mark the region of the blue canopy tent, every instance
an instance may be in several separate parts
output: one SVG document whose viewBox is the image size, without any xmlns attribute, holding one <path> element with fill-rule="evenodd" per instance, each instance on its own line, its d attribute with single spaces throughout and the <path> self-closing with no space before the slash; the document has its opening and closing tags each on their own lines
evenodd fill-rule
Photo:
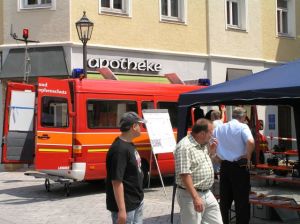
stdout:
<svg viewBox="0 0 300 224">
<path fill-rule="evenodd" d="M 293 107 L 295 120 L 296 134 L 297 140 L 300 139 L 300 59 L 286 64 L 251 75 L 216 85 L 190 92 L 181 94 L 179 98 L 178 121 L 178 131 L 177 140 L 179 141 L 186 135 L 190 112 L 191 107 L 198 105 L 218 105 L 222 104 L 229 105 L 288 105 Z M 173 223 L 174 200 L 176 189 L 176 185 L 174 185 L 173 192 L 171 218 L 171 223 Z M 297 141 L 297 147 L 300 148 L 300 141 Z M 300 150 L 298 151 L 298 158 L 300 158 Z"/>
<path fill-rule="evenodd" d="M 295 120 L 296 134 L 297 140 L 300 139 L 300 59 L 289 63 L 244 77 L 216 85 L 186 93 L 180 95 L 178 106 L 178 126 L 177 141 L 179 141 L 186 135 L 190 112 L 191 107 L 198 105 L 218 105 L 222 104 L 229 105 L 288 105 L 293 107 Z M 176 189 L 176 183 L 173 189 L 173 192 L 171 218 L 171 223 L 173 223 L 174 200 Z M 297 147 L 300 148 L 300 141 L 297 141 Z M 298 151 L 298 158 L 300 158 L 300 150 Z"/>
<path fill-rule="evenodd" d="M 221 104 L 230 105 L 288 105 L 293 107 L 295 120 L 296 134 L 297 139 L 300 139 L 300 59 L 292 62 L 244 77 L 223 83 L 211 86 L 207 88 L 181 94 L 179 98 L 178 125 L 178 141 L 186 135 L 188 120 L 190 114 L 189 112 L 192 106 L 199 105 L 217 105 Z M 300 141 L 297 141 L 297 147 L 300 148 Z M 300 150 L 298 151 L 298 156 L 300 159 Z"/>
</svg>

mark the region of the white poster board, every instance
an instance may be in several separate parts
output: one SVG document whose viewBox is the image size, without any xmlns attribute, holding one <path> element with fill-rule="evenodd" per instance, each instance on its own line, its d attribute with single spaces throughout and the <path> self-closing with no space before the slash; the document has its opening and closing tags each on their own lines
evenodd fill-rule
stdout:
<svg viewBox="0 0 300 224">
<path fill-rule="evenodd" d="M 169 114 L 167 109 L 145 109 L 147 110 L 143 110 L 143 116 L 146 121 L 146 125 L 152 148 L 154 154 L 173 152 L 174 151 L 176 147 L 176 143 L 173 130 L 171 125 L 170 118 Z"/>
<path fill-rule="evenodd" d="M 14 91 L 14 89 L 11 93 L 10 111 L 9 118 L 9 130 L 12 131 L 32 131 L 33 129 L 34 116 L 35 94 L 34 92 L 26 91 Z"/>
</svg>

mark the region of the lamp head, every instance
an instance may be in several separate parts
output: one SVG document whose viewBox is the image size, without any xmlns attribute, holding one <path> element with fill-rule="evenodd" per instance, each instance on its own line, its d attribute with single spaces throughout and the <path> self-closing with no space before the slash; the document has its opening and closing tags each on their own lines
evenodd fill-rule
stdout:
<svg viewBox="0 0 300 224">
<path fill-rule="evenodd" d="M 94 24 L 86 17 L 86 12 L 84 11 L 81 19 L 75 23 L 79 39 L 85 44 L 89 39 L 90 41 L 91 37 L 93 29 Z"/>
</svg>

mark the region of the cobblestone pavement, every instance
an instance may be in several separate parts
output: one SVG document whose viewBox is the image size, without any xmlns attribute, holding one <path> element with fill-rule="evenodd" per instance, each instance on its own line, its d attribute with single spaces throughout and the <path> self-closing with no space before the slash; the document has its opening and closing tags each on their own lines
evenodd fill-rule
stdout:
<svg viewBox="0 0 300 224">
<path fill-rule="evenodd" d="M 23 172 L 0 172 L 0 224 L 55 224 L 74 223 L 97 224 L 110 223 L 110 214 L 106 209 L 104 187 L 104 182 L 86 183 L 75 183 L 71 185 L 71 195 L 66 198 L 63 186 L 57 183 L 51 184 L 51 192 L 45 192 L 44 179 L 36 179 L 32 177 L 23 175 Z M 167 197 L 165 196 L 160 184 L 159 180 L 152 180 L 152 188 L 145 190 L 144 224 L 157 224 L 170 223 L 171 200 L 172 192 L 172 181 L 170 178 L 165 180 Z M 263 193 L 280 194 L 284 196 L 293 197 L 300 203 L 299 189 L 295 187 L 289 187 L 285 185 L 271 186 L 258 185 L 252 189 Z M 251 217 L 251 224 L 284 223 L 279 221 L 268 221 Z M 179 224 L 179 209 L 176 201 L 175 208 L 174 223 Z"/>
</svg>

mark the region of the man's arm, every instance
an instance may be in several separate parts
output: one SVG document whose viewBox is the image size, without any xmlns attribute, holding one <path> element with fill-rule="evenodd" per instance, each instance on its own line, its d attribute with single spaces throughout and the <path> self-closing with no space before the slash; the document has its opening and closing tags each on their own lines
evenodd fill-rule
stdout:
<svg viewBox="0 0 300 224">
<path fill-rule="evenodd" d="M 246 143 L 246 157 L 248 162 L 247 166 L 248 164 L 248 169 L 252 168 L 251 167 L 251 157 L 253 152 L 255 148 L 255 145 L 254 140 L 252 137 L 250 140 L 249 138 L 247 142 Z"/>
<path fill-rule="evenodd" d="M 190 194 L 193 200 L 194 207 L 195 211 L 200 212 L 202 212 L 204 209 L 204 205 L 202 200 L 199 196 L 195 188 L 194 189 L 192 178 L 190 174 L 180 174 L 180 177 L 186 188 L 186 189 Z"/>
<path fill-rule="evenodd" d="M 124 189 L 122 181 L 114 180 L 113 179 L 112 183 L 115 199 L 119 210 L 118 213 L 118 224 L 125 224 L 126 222 L 126 211 L 124 195 Z"/>
</svg>

